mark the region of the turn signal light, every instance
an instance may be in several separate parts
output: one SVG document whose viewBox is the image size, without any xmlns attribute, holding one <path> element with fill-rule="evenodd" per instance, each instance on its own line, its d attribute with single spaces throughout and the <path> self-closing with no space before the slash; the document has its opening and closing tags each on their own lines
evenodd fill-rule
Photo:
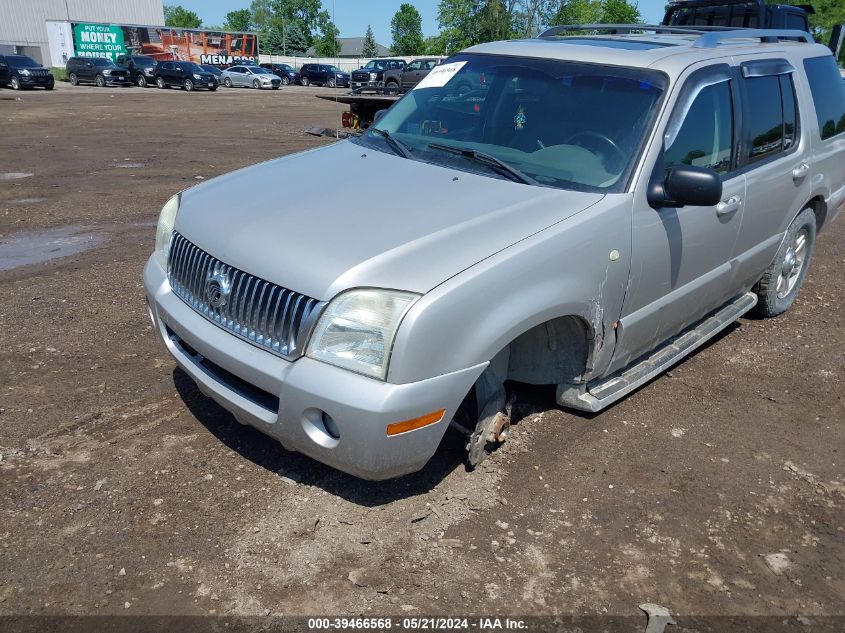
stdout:
<svg viewBox="0 0 845 633">
<path fill-rule="evenodd" d="M 413 419 L 392 423 L 387 426 L 386 432 L 388 436 L 392 436 L 404 433 L 437 423 L 441 421 L 445 413 L 445 409 L 441 409 Z"/>
</svg>

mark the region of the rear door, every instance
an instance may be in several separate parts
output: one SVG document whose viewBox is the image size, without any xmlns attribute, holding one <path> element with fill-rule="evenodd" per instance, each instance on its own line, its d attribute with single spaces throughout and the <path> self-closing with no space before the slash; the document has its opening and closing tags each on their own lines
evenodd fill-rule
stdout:
<svg viewBox="0 0 845 633">
<path fill-rule="evenodd" d="M 401 84 L 402 88 L 409 88 L 414 86 L 422 79 L 421 72 L 423 62 L 421 61 L 417 60 L 410 63 L 401 73 Z"/>
<path fill-rule="evenodd" d="M 742 90 L 745 126 L 741 146 L 740 161 L 747 176 L 747 202 L 742 226 L 737 245 L 736 274 L 741 283 L 753 284 L 773 260 L 787 226 L 811 196 L 812 179 L 810 175 L 813 161 L 808 147 L 800 142 L 799 110 L 793 77 L 795 69 L 786 59 L 759 59 L 742 63 L 740 83 Z"/>
<path fill-rule="evenodd" d="M 723 177 L 722 203 L 711 207 L 652 208 L 647 203 L 648 175 L 641 177 L 636 190 L 633 218 L 631 278 L 620 321 L 614 368 L 624 366 L 714 310 L 733 296 L 731 259 L 740 229 L 745 201 L 745 176 L 737 167 L 737 132 L 740 128 L 737 86 L 730 65 L 721 64 L 687 72 L 671 114 L 656 138 L 663 140 L 663 152 L 646 172 L 661 180 L 672 165 L 690 165 L 712 169 Z"/>
<path fill-rule="evenodd" d="M 93 80 L 95 76 L 96 72 L 93 62 L 89 60 L 83 59 L 79 71 L 78 76 L 87 80 Z"/>
</svg>

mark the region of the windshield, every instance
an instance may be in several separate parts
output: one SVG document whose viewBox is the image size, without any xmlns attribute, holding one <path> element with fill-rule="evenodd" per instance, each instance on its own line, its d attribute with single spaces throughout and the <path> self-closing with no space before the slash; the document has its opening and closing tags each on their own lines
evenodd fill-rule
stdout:
<svg viewBox="0 0 845 633">
<path fill-rule="evenodd" d="M 273 74 L 272 72 L 264 68 L 256 67 L 250 69 L 253 74 Z"/>
<path fill-rule="evenodd" d="M 583 191 L 622 192 L 654 118 L 666 85 L 665 75 L 652 71 L 543 59 L 491 55 L 461 54 L 434 68 L 420 84 L 392 107 L 376 125 L 409 149 L 412 158 L 496 177 L 507 177 L 503 172 L 464 155 L 470 151 L 487 154 L 542 185 Z M 384 134 L 370 133 L 355 141 L 388 152 L 394 151 Z M 442 147 L 465 150 L 464 154 L 444 151 Z"/>
<path fill-rule="evenodd" d="M 7 56 L 7 61 L 11 67 L 23 69 L 24 68 L 39 68 L 41 64 L 39 64 L 31 58 L 24 56 Z"/>
<path fill-rule="evenodd" d="M 92 61 L 94 66 L 99 67 L 108 67 L 115 66 L 114 62 L 109 59 L 103 58 L 93 58 Z"/>
<path fill-rule="evenodd" d="M 371 61 L 363 68 L 370 69 L 384 69 L 385 65 L 385 61 L 377 61 L 373 60 L 375 61 Z"/>
<path fill-rule="evenodd" d="M 342 72 L 340 69 L 335 66 L 329 66 L 328 69 L 329 72 L 333 72 L 338 73 Z"/>
<path fill-rule="evenodd" d="M 156 62 L 153 58 L 149 57 L 141 56 L 136 56 L 131 59 L 136 65 L 149 66 L 155 66 Z"/>
<path fill-rule="evenodd" d="M 202 73 L 206 72 L 204 68 L 197 64 L 192 62 L 180 62 L 181 67 L 184 72 L 198 73 Z"/>
</svg>

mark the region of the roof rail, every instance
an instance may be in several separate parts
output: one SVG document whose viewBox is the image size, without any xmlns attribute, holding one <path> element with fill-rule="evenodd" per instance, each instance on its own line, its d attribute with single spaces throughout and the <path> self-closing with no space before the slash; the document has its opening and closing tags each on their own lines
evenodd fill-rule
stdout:
<svg viewBox="0 0 845 633">
<path fill-rule="evenodd" d="M 652 31 L 656 33 L 679 34 L 697 34 L 706 32 L 717 29 L 722 27 L 697 27 L 675 26 L 640 24 L 575 24 L 550 27 L 539 35 L 540 38 L 547 38 L 556 36 L 560 34 L 575 31 L 600 31 L 607 32 L 611 34 L 630 33 L 634 31 Z"/>
<path fill-rule="evenodd" d="M 757 39 L 764 43 L 775 43 L 785 40 L 795 40 L 809 44 L 816 43 L 811 34 L 804 31 L 796 30 L 740 28 L 733 27 L 696 26 L 675 26 L 640 24 L 582 24 L 578 25 L 562 25 L 549 28 L 540 34 L 539 38 L 549 38 L 565 33 L 580 31 L 596 31 L 605 32 L 613 35 L 620 34 L 628 34 L 641 31 L 648 31 L 657 34 L 698 35 L 692 46 L 696 48 L 715 48 L 726 40 L 737 39 Z"/>
<path fill-rule="evenodd" d="M 738 39 L 758 39 L 763 43 L 777 43 L 784 40 L 795 40 L 810 44 L 816 43 L 811 34 L 800 30 L 760 29 L 738 29 L 737 30 L 710 32 L 700 35 L 692 46 L 696 48 L 715 48 L 725 40 Z"/>
</svg>

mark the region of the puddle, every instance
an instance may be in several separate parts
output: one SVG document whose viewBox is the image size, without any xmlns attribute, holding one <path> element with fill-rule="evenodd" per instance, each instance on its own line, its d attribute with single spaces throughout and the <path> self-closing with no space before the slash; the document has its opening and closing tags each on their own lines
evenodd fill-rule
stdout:
<svg viewBox="0 0 845 633">
<path fill-rule="evenodd" d="M 25 198 L 15 199 L 11 201 L 13 204 L 26 205 L 37 204 L 43 202 L 47 200 L 47 198 L 39 197 L 33 197 L 31 198 Z"/>
<path fill-rule="evenodd" d="M 0 182 L 5 181 L 16 180 L 34 176 L 32 173 L 14 172 L 8 172 L 6 173 L 0 173 Z"/>
<path fill-rule="evenodd" d="M 9 270 L 22 266 L 40 263 L 86 251 L 96 246 L 104 241 L 104 236 L 87 231 L 85 227 L 76 225 L 34 232 L 23 232 L 0 238 L 0 271 Z"/>
</svg>

